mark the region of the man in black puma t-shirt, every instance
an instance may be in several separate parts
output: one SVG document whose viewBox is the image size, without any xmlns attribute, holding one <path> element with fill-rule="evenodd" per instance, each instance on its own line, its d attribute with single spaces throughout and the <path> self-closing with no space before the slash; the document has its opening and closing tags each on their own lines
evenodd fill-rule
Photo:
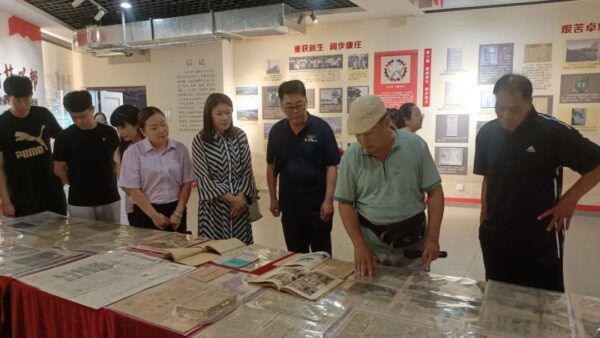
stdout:
<svg viewBox="0 0 600 338">
<path fill-rule="evenodd" d="M 4 82 L 4 89 L 11 108 L 0 115 L 0 197 L 3 207 L 3 214 L 8 217 L 23 216 L 45 211 L 50 211 L 66 215 L 66 204 L 65 195 L 60 180 L 53 172 L 50 138 L 56 138 L 62 129 L 50 111 L 45 108 L 31 105 L 33 89 L 31 82 L 27 77 L 19 76 L 10 76 Z"/>
</svg>

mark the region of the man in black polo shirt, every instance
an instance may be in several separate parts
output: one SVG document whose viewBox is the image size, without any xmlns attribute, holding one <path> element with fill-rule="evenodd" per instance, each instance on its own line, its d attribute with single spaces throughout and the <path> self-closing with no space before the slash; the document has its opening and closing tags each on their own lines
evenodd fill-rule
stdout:
<svg viewBox="0 0 600 338">
<path fill-rule="evenodd" d="M 497 81 L 493 91 L 496 97 L 496 113 L 498 118 L 483 126 L 476 139 L 474 174 L 483 175 L 480 238 L 487 279 L 564 292 L 563 267 L 565 229 L 568 230 L 577 202 L 600 181 L 600 147 L 584 137 L 570 126 L 554 118 L 537 112 L 532 104 L 532 84 L 525 76 L 510 74 L 504 76 Z M 568 167 L 582 175 L 568 191 L 562 195 L 562 167 Z"/>
<path fill-rule="evenodd" d="M 287 118 L 275 123 L 269 134 L 267 152 L 267 179 L 271 201 L 270 210 L 276 218 L 282 213 L 282 221 L 285 240 L 288 250 L 295 252 L 325 251 L 331 253 L 331 236 L 333 210 L 333 196 L 337 178 L 337 167 L 340 157 L 333 131 L 325 121 L 308 113 L 306 109 L 307 105 L 306 90 L 303 83 L 297 79 L 280 84 L 278 92 L 282 109 Z M 277 194 L 277 180 L 279 176 L 279 200 Z"/>
<path fill-rule="evenodd" d="M 86 91 L 75 91 L 66 94 L 63 100 L 63 105 L 70 115 L 74 124 L 60 133 L 55 142 L 54 163 L 54 170 L 63 182 L 70 185 L 68 197 L 69 205 L 68 209 L 71 216 L 87 219 L 105 221 L 115 223 L 120 223 L 120 198 L 117 188 L 117 181 L 115 169 L 114 155 L 119 144 L 119 138 L 114 128 L 105 124 L 99 123 L 93 118 L 93 110 L 91 94 Z"/>
</svg>

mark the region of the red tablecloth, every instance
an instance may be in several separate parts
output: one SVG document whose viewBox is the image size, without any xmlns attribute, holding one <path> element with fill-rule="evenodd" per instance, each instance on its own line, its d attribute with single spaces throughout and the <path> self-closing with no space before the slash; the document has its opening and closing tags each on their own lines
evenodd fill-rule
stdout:
<svg viewBox="0 0 600 338">
<path fill-rule="evenodd" d="M 13 280 L 11 278 L 7 277 L 0 276 L 0 338 L 7 338 L 11 337 L 10 314 L 10 285 Z"/>
<path fill-rule="evenodd" d="M 35 338 L 39 337 L 58 338 L 66 337 L 83 338 L 115 338 L 119 337 L 136 338 L 167 338 L 184 337 L 171 331 L 153 325 L 106 309 L 95 310 L 47 293 L 15 280 L 10 283 L 10 313 L 12 325 L 12 338 Z"/>
</svg>

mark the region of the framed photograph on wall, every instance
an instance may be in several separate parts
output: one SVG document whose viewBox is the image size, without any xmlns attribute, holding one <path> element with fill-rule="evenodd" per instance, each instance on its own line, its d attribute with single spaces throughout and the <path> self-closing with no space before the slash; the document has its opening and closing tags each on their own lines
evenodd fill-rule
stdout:
<svg viewBox="0 0 600 338">
<path fill-rule="evenodd" d="M 349 114 L 351 104 L 358 98 L 369 94 L 369 87 L 367 86 L 348 86 L 347 89 L 347 111 Z"/>
<path fill-rule="evenodd" d="M 319 99 L 320 103 L 320 113 L 342 113 L 342 105 L 343 93 L 342 88 L 320 88 L 320 95 Z"/>
</svg>

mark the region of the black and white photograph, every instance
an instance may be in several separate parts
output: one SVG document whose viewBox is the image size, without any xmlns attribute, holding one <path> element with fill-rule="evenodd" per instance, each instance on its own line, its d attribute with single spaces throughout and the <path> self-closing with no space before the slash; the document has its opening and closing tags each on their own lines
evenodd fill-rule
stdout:
<svg viewBox="0 0 600 338">
<path fill-rule="evenodd" d="M 320 88 L 320 113 L 342 113 L 342 88 Z"/>
<path fill-rule="evenodd" d="M 460 48 L 447 48 L 447 66 L 446 70 L 449 71 L 458 71 L 462 70 L 462 49 Z"/>
<path fill-rule="evenodd" d="M 348 56 L 348 69 L 353 70 L 369 69 L 368 68 L 369 60 L 367 52 L 363 54 L 353 54 Z"/>
<path fill-rule="evenodd" d="M 306 88 L 307 106 L 308 109 L 311 109 L 315 108 L 315 104 L 316 100 L 315 101 L 316 92 L 314 88 Z"/>
<path fill-rule="evenodd" d="M 484 45 L 480 47 L 480 65 L 485 66 L 493 66 L 498 64 L 499 52 L 499 50 L 498 45 Z"/>
<path fill-rule="evenodd" d="M 469 138 L 469 114 L 438 114 L 436 117 L 436 142 L 443 143 L 467 143 Z"/>
<path fill-rule="evenodd" d="M 295 57 L 289 57 L 289 70 L 292 71 L 313 70 L 326 69 L 339 69 L 343 68 L 343 54 L 336 54 L 332 55 L 311 56 Z"/>
<path fill-rule="evenodd" d="M 459 166 L 463 165 L 463 148 L 440 148 L 439 155 L 438 164 L 441 165 L 455 166 Z"/>
<path fill-rule="evenodd" d="M 263 119 L 280 119 L 285 117 L 280 106 L 280 103 L 278 95 L 278 86 L 266 86 L 262 88 L 262 99 Z"/>
<path fill-rule="evenodd" d="M 586 124 L 586 120 L 587 110 L 584 108 L 572 108 L 571 113 L 571 125 L 574 126 L 585 126 Z"/>
<path fill-rule="evenodd" d="M 342 117 L 323 117 L 323 118 L 329 125 L 332 129 L 335 134 L 340 134 L 342 131 Z"/>
<path fill-rule="evenodd" d="M 369 87 L 367 86 L 348 86 L 347 89 L 347 111 L 349 114 L 351 104 L 358 98 L 369 94 Z"/>
<path fill-rule="evenodd" d="M 571 40 L 567 41 L 566 62 L 596 62 L 600 60 L 600 56 L 599 52 L 600 48 L 600 40 Z"/>
<path fill-rule="evenodd" d="M 494 94 L 492 93 L 494 92 L 482 92 L 481 95 L 481 108 L 487 108 L 487 109 L 491 108 L 495 108 L 496 99 Z"/>
<path fill-rule="evenodd" d="M 280 69 L 279 60 L 267 60 L 266 70 L 266 74 L 280 74 Z"/>
<path fill-rule="evenodd" d="M 440 174 L 453 175 L 467 175 L 467 171 L 468 147 L 435 147 L 435 161 L 437 165 Z"/>
</svg>

